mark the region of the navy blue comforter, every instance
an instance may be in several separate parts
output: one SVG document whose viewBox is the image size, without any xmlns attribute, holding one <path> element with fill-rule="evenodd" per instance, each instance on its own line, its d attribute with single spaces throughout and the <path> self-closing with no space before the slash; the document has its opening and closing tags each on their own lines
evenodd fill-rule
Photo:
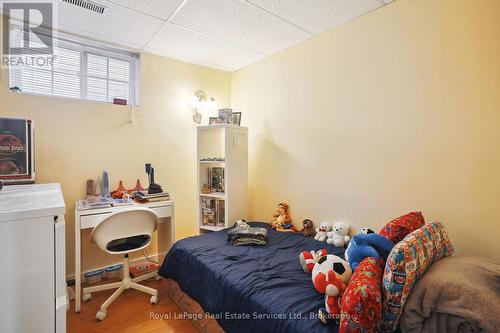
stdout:
<svg viewBox="0 0 500 333">
<path fill-rule="evenodd" d="M 264 246 L 245 246 L 235 247 L 226 241 L 228 229 L 200 236 L 187 238 L 176 242 L 167 255 L 160 269 L 160 275 L 175 280 L 184 292 L 199 303 L 205 311 L 215 316 L 222 328 L 229 333 L 254 333 L 337 332 L 339 327 L 323 325 L 316 316 L 318 309 L 324 306 L 324 296 L 318 293 L 313 287 L 310 275 L 304 273 L 299 262 L 299 253 L 304 250 L 318 250 L 325 247 L 330 253 L 343 257 L 344 249 L 331 246 L 297 234 L 276 232 L 270 228 L 268 224 L 254 222 L 250 225 L 268 228 L 268 244 Z"/>
</svg>

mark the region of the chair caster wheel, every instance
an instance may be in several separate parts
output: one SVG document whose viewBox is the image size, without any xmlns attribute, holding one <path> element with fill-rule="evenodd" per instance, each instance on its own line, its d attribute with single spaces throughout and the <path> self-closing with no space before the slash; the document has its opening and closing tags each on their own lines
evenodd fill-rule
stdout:
<svg viewBox="0 0 500 333">
<path fill-rule="evenodd" d="M 151 304 L 157 304 L 158 302 L 158 296 L 151 296 L 150 301 Z"/>
<path fill-rule="evenodd" d="M 162 277 L 160 275 L 156 275 L 155 278 L 156 282 L 157 281 L 161 280 Z"/>
<path fill-rule="evenodd" d="M 95 317 L 96 317 L 97 320 L 101 321 L 105 319 L 107 315 L 108 314 L 104 311 L 101 310 L 97 312 Z"/>
<path fill-rule="evenodd" d="M 85 293 L 84 295 L 83 293 L 82 300 L 84 302 L 89 302 L 87 301 L 91 300 L 92 297 L 91 293 Z"/>
</svg>

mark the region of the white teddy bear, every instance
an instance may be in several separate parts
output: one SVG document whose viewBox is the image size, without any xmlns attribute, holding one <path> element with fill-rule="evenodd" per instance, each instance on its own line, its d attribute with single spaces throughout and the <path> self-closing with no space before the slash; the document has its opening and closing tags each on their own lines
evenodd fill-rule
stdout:
<svg viewBox="0 0 500 333">
<path fill-rule="evenodd" d="M 327 240 L 326 240 L 328 244 L 333 245 L 337 247 L 343 247 L 350 241 L 350 237 L 348 235 L 349 231 L 349 227 L 346 223 L 340 222 L 335 222 L 333 226 L 332 231 L 328 232 L 327 233 Z"/>
<path fill-rule="evenodd" d="M 316 240 L 321 241 L 325 241 L 327 238 L 327 234 L 331 229 L 331 225 L 327 222 L 322 222 L 319 227 L 320 228 L 316 228 L 316 234 L 314 238 Z"/>
</svg>

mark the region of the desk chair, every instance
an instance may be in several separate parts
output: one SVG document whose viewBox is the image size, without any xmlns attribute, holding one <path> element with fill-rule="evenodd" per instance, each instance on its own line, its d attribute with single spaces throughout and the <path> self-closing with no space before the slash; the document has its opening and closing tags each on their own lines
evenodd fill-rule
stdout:
<svg viewBox="0 0 500 333">
<path fill-rule="evenodd" d="M 149 302 L 155 305 L 158 301 L 158 294 L 157 290 L 136 283 L 145 279 L 142 277 L 131 279 L 129 273 L 129 253 L 141 250 L 147 247 L 151 242 L 153 233 L 157 228 L 157 215 L 149 208 L 138 208 L 121 212 L 117 212 L 107 217 L 95 227 L 91 233 L 91 240 L 96 243 L 101 250 L 111 254 L 124 254 L 123 278 L 121 282 L 111 283 L 84 288 L 82 300 L 87 301 L 91 299 L 90 293 L 110 289 L 118 288 L 101 306 L 99 311 L 96 314 L 96 319 L 101 320 L 105 319 L 108 306 L 126 289 L 132 288 L 146 293 L 152 295 Z"/>
</svg>

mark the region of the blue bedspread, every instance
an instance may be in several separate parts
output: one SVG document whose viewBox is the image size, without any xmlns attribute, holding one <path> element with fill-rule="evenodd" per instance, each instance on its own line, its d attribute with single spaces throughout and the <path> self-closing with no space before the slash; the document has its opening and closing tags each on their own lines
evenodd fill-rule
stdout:
<svg viewBox="0 0 500 333">
<path fill-rule="evenodd" d="M 226 241 L 227 230 L 184 239 L 176 242 L 167 255 L 160 269 L 160 275 L 175 280 L 184 292 L 200 304 L 206 312 L 216 316 L 219 324 L 227 333 L 251 333 L 338 332 L 338 325 L 328 326 L 322 324 L 316 316 L 319 308 L 324 306 L 324 296 L 315 291 L 311 280 L 311 276 L 303 272 L 299 260 L 299 253 L 304 250 L 318 250 L 325 247 L 330 253 L 343 257 L 344 250 L 297 234 L 276 232 L 270 228 L 268 224 L 253 222 L 252 226 L 264 227 L 268 229 L 268 244 L 264 246 L 245 246 L 235 247 Z M 250 319 L 241 319 L 245 316 Z"/>
</svg>

